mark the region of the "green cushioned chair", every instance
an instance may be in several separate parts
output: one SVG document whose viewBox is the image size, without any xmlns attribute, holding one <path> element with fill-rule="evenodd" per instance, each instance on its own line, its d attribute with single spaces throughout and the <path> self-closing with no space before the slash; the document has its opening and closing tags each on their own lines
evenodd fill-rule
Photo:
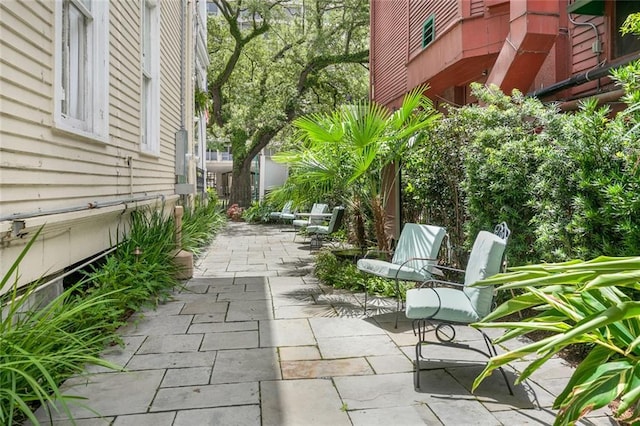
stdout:
<svg viewBox="0 0 640 426">
<path fill-rule="evenodd" d="M 399 283 L 401 281 L 408 281 L 423 282 L 431 278 L 434 266 L 437 262 L 437 257 L 443 240 L 446 234 L 446 230 L 439 226 L 411 223 L 405 223 L 399 238 L 391 262 L 370 258 L 359 259 L 356 266 L 361 272 L 395 280 L 396 286 L 397 308 L 395 327 L 397 327 L 401 301 Z M 366 314 L 367 298 L 367 292 L 365 288 L 364 310 Z"/>
<path fill-rule="evenodd" d="M 476 238 L 470 254 L 467 266 L 464 271 L 453 268 L 438 266 L 443 271 L 449 270 L 464 273 L 464 283 L 459 283 L 431 278 L 423 283 L 421 288 L 407 290 L 405 315 L 412 320 L 414 332 L 417 336 L 415 370 L 415 387 L 420 389 L 420 360 L 424 359 L 423 348 L 431 344 L 437 344 L 470 349 L 490 357 L 495 356 L 497 352 L 491 340 L 482 330 L 478 330 L 483 336 L 487 351 L 456 342 L 454 325 L 466 325 L 479 321 L 492 310 L 494 291 L 492 286 L 474 287 L 470 285 L 500 272 L 507 241 L 510 232 L 506 224 L 502 222 L 493 233 L 481 230 Z M 437 341 L 427 340 L 426 335 L 428 331 L 435 331 Z M 510 393 L 514 394 L 504 371 L 500 369 Z"/>
<path fill-rule="evenodd" d="M 307 232 L 312 236 L 310 242 L 310 249 L 321 247 L 323 238 L 332 234 L 340 228 L 344 214 L 344 206 L 337 206 L 332 211 L 332 215 L 327 226 L 321 225 L 307 225 Z"/>
<path fill-rule="evenodd" d="M 282 222 L 291 221 L 295 219 L 295 215 L 292 211 L 293 201 L 289 200 L 291 201 L 287 201 L 280 212 L 270 212 L 270 219 L 275 220 Z"/>
<path fill-rule="evenodd" d="M 306 228 L 310 225 L 322 225 L 324 221 L 328 219 L 324 214 L 328 212 L 329 208 L 327 204 L 319 203 L 314 203 L 312 207 L 311 211 L 308 216 L 302 219 L 294 219 L 292 223 L 294 230 L 298 231 L 302 230 Z M 294 235 L 294 242 L 296 237 L 297 231 Z"/>
</svg>

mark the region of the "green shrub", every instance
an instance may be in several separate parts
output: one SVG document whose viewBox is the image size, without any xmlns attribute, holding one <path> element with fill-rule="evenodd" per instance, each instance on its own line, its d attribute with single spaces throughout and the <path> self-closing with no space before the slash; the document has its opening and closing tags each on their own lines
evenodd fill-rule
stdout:
<svg viewBox="0 0 640 426">
<path fill-rule="evenodd" d="M 279 210 L 275 208 L 273 204 L 266 202 L 253 202 L 251 206 L 244 211 L 242 217 L 246 221 L 252 223 L 267 223 L 271 220 L 270 213 Z"/>
<path fill-rule="evenodd" d="M 619 256 L 632 255 L 640 252 L 640 132 L 638 125 L 640 94 L 637 90 L 640 67 L 639 63 L 618 74 L 626 90 L 636 94 L 625 97 L 631 108 L 612 119 L 607 108 L 598 108 L 595 101 L 585 101 L 576 114 L 559 114 L 554 105 L 544 105 L 536 99 L 524 97 L 516 91 L 508 97 L 497 89 L 472 84 L 472 93 L 484 104 L 452 108 L 432 132 L 419 139 L 418 155 L 403 160 L 403 220 L 438 224 L 447 228 L 453 247 L 453 263 L 465 265 L 467 251 L 479 230 L 490 230 L 497 223 L 505 220 L 513 231 L 507 249 L 510 264 L 523 264 L 541 261 L 559 261 L 577 257 L 594 257 L 605 254 Z"/>
</svg>

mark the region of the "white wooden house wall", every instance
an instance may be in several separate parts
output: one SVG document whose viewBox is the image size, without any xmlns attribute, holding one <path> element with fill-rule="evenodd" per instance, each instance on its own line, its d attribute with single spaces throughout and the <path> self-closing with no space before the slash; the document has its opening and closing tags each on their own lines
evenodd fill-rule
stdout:
<svg viewBox="0 0 640 426">
<path fill-rule="evenodd" d="M 4 276 L 13 261 L 36 230 L 44 224 L 42 234 L 21 265 L 19 284 L 25 284 L 46 275 L 60 272 L 111 247 L 119 233 L 125 232 L 129 214 L 134 209 L 165 204 L 168 212 L 178 200 L 175 171 L 176 157 L 175 134 L 182 126 L 188 131 L 188 144 L 192 146 L 193 98 L 193 46 L 191 15 L 194 10 L 186 0 L 155 0 L 160 12 L 159 27 L 160 47 L 160 102 L 159 153 L 151 154 L 141 151 L 141 6 L 143 1 L 109 1 L 108 26 L 108 77 L 99 84 L 108 85 L 108 136 L 101 141 L 58 130 L 54 125 L 55 13 L 61 2 L 48 0 L 1 0 L 0 9 L 0 277 Z M 195 166 L 189 162 L 187 183 L 195 183 Z"/>
</svg>

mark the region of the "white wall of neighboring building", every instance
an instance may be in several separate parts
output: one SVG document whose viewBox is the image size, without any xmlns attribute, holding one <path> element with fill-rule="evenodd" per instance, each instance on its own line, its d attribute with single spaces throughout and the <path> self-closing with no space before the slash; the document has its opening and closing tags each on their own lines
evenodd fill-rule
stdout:
<svg viewBox="0 0 640 426">
<path fill-rule="evenodd" d="M 288 176 L 288 168 L 286 164 L 277 163 L 272 160 L 269 149 L 262 149 L 260 156 L 260 164 L 259 171 L 260 169 L 259 182 L 259 198 L 261 202 L 267 193 L 271 190 L 284 184 Z"/>
</svg>

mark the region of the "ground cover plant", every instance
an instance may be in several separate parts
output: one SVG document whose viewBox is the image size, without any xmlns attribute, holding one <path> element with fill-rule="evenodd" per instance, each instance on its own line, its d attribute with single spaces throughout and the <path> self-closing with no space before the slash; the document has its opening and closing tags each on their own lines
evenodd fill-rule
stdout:
<svg viewBox="0 0 640 426">
<path fill-rule="evenodd" d="M 254 201 L 251 206 L 244 210 L 242 217 L 245 221 L 252 223 L 267 223 L 271 221 L 270 213 L 275 211 L 279 211 L 280 209 L 274 207 L 273 203 L 266 201 Z"/>
<path fill-rule="evenodd" d="M 117 328 L 125 322 L 129 314 L 143 306 L 153 307 L 170 297 L 171 291 L 179 283 L 175 278 L 176 267 L 172 261 L 176 251 L 174 222 L 173 217 L 162 210 L 142 210 L 132 213 L 126 238 L 116 238 L 116 249 L 100 263 L 91 266 L 82 273 L 82 278 L 69 285 L 63 293 L 44 306 L 32 306 L 30 296 L 38 286 L 35 282 L 24 294 L 17 291 L 16 278 L 21 260 L 37 238 L 36 234 L 0 283 L 0 287 L 13 286 L 0 300 L 3 311 L 0 323 L 0 424 L 19 424 L 26 419 L 37 425 L 33 412 L 40 405 L 48 406 L 55 400 L 58 408 L 69 414 L 68 403 L 82 403 L 69 395 L 61 394 L 58 387 L 70 375 L 81 373 L 85 364 L 95 364 L 113 368 L 120 368 L 100 360 L 99 353 L 105 346 L 118 343 Z M 193 250 L 211 240 L 215 233 L 226 220 L 214 202 L 208 205 L 196 204 L 195 208 L 184 216 L 182 232 L 183 248 Z"/>
</svg>

